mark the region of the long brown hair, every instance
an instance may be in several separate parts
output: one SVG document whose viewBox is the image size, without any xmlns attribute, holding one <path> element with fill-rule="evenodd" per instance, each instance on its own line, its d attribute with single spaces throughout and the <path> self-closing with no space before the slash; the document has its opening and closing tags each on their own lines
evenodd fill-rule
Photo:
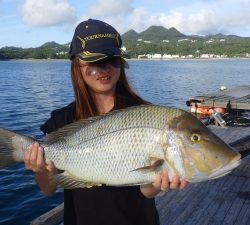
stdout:
<svg viewBox="0 0 250 225">
<path fill-rule="evenodd" d="M 71 75 L 72 83 L 75 95 L 75 114 L 74 116 L 76 120 L 87 118 L 93 116 L 97 116 L 99 112 L 90 92 L 89 88 L 84 81 L 81 72 L 79 65 L 79 60 L 76 56 L 72 61 L 71 66 Z M 125 69 L 121 68 L 120 76 L 116 86 L 116 95 L 114 107 L 113 109 L 120 109 L 126 107 L 142 104 L 148 103 L 145 101 L 134 92 L 130 86 L 125 73 Z"/>
</svg>

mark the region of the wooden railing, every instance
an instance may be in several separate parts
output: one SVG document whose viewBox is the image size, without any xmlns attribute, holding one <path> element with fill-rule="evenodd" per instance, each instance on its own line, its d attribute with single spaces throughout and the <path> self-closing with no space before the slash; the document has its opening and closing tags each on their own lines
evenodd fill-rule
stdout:
<svg viewBox="0 0 250 225">
<path fill-rule="evenodd" d="M 61 203 L 61 204 L 44 214 L 40 216 L 31 222 L 30 225 L 57 225 L 63 222 L 63 221 L 64 203 Z"/>
</svg>

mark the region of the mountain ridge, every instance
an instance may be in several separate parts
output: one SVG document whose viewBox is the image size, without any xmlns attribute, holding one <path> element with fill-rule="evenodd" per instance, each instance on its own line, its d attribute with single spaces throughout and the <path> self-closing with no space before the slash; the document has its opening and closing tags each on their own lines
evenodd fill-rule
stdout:
<svg viewBox="0 0 250 225">
<path fill-rule="evenodd" d="M 205 36 L 193 35 L 187 35 L 182 33 L 173 27 L 168 29 L 162 26 L 151 26 L 141 32 L 136 32 L 133 28 L 121 35 L 123 42 L 124 49 L 126 49 L 126 57 L 131 58 L 135 58 L 139 55 L 148 54 L 171 54 L 183 56 L 190 55 L 197 57 L 201 54 L 225 55 L 228 57 L 250 57 L 250 37 L 242 37 L 235 35 L 225 35 L 220 33 L 216 34 L 210 34 Z M 29 48 L 11 47 L 6 47 L 0 48 L 0 60 L 17 59 L 42 59 L 46 58 L 57 59 L 64 59 L 69 58 L 68 52 L 70 43 L 60 44 L 54 41 L 49 41 L 38 47 Z"/>
<path fill-rule="evenodd" d="M 136 40 L 141 39 L 145 41 L 158 41 L 167 40 L 171 41 L 172 40 L 176 40 L 179 38 L 185 38 L 204 39 L 202 40 L 214 38 L 216 39 L 221 38 L 229 39 L 234 38 L 240 38 L 238 39 L 245 38 L 250 38 L 250 37 L 243 37 L 231 34 L 227 35 L 221 33 L 215 34 L 210 34 L 202 36 L 203 35 L 187 35 L 182 33 L 178 30 L 176 28 L 172 27 L 168 29 L 162 26 L 156 26 L 154 25 L 149 27 L 145 30 L 139 33 L 132 29 L 128 31 L 121 35 L 123 40 L 125 43 L 129 40 Z M 132 32 L 133 30 L 133 34 L 131 34 Z"/>
<path fill-rule="evenodd" d="M 140 33 L 138 33 L 138 37 L 141 39 L 149 40 L 165 40 L 167 37 L 167 39 L 180 38 L 186 37 L 187 36 L 183 34 L 176 29 L 172 27 L 173 28 L 168 29 L 162 26 L 150 26 L 145 30 Z M 124 37 L 124 34 L 121 36 Z"/>
</svg>

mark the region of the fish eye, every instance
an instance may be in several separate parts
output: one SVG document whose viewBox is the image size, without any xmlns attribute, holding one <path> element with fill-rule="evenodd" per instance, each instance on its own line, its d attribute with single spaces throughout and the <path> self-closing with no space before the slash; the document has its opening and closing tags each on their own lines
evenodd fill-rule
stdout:
<svg viewBox="0 0 250 225">
<path fill-rule="evenodd" d="M 191 141 L 195 142 L 199 142 L 201 139 L 200 135 L 195 133 L 191 135 Z"/>
</svg>

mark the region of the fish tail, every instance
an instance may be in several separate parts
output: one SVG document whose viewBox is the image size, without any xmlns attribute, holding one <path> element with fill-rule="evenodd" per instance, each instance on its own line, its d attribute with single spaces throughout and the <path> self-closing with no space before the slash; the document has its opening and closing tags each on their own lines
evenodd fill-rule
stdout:
<svg viewBox="0 0 250 225">
<path fill-rule="evenodd" d="M 24 153 L 30 144 L 34 142 L 34 141 L 35 140 L 30 137 L 23 135 L 18 134 L 14 132 L 1 128 L 0 129 L 0 168 L 2 168 L 10 165 L 17 162 L 23 162 L 24 154 Z"/>
</svg>

